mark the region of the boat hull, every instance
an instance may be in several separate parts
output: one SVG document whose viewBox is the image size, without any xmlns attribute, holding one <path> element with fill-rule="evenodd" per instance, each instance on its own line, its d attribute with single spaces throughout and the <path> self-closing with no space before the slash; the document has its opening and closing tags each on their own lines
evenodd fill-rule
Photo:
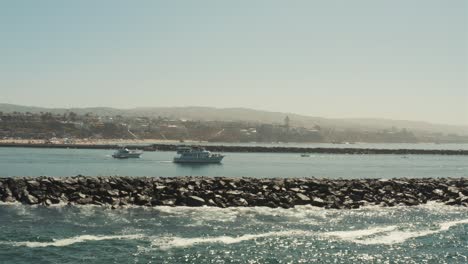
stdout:
<svg viewBox="0 0 468 264">
<path fill-rule="evenodd" d="M 174 158 L 173 162 L 176 163 L 200 163 L 204 164 L 209 163 L 221 163 L 221 162 L 224 157 L 222 156 L 220 157 L 214 157 L 202 159 L 198 159 L 180 158 L 178 157 Z"/>
<path fill-rule="evenodd" d="M 121 159 L 136 158 L 140 158 L 141 154 L 113 154 L 112 157 L 114 158 Z"/>
</svg>

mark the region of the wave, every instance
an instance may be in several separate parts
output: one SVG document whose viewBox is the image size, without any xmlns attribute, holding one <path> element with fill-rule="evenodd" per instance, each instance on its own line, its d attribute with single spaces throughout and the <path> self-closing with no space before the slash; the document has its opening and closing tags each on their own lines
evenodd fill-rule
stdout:
<svg viewBox="0 0 468 264">
<path fill-rule="evenodd" d="M 233 244 L 256 239 L 274 237 L 299 237 L 297 236 L 306 237 L 315 236 L 319 237 L 336 238 L 343 240 L 353 241 L 356 239 L 394 230 L 398 227 L 395 226 L 390 226 L 386 227 L 379 227 L 361 230 L 326 232 L 317 232 L 301 230 L 293 230 L 263 233 L 259 234 L 248 234 L 236 237 L 230 236 L 204 237 L 185 238 L 181 237 L 161 237 L 155 238 L 151 244 L 152 248 L 156 247 L 163 250 L 167 250 L 173 248 L 178 248 L 182 247 L 185 248 L 195 246 L 201 244 L 212 244 L 216 243 L 221 244 Z"/>
<path fill-rule="evenodd" d="M 167 250 L 173 248 L 190 247 L 202 244 L 212 244 L 216 243 L 223 244 L 233 244 L 256 239 L 274 237 L 295 237 L 300 236 L 305 237 L 312 236 L 335 239 L 341 240 L 364 245 L 374 245 L 378 244 L 385 245 L 390 245 L 402 243 L 410 239 L 430 235 L 449 230 L 452 227 L 462 224 L 468 224 L 468 219 L 452 221 L 437 224 L 439 228 L 435 230 L 421 230 L 417 231 L 403 230 L 394 225 L 388 226 L 382 226 L 356 230 L 346 231 L 319 232 L 300 230 L 295 230 L 272 232 L 257 234 L 248 234 L 235 237 L 231 236 L 201 237 L 188 238 L 178 237 L 160 237 L 154 238 L 151 244 L 152 249 L 155 247 L 163 250 Z"/>
<path fill-rule="evenodd" d="M 288 231 L 270 232 L 259 234 L 248 234 L 236 237 L 228 236 L 206 237 L 185 238 L 179 237 L 166 237 L 158 238 L 154 239 L 150 246 L 155 247 L 163 250 L 167 250 L 172 248 L 185 247 L 190 247 L 201 244 L 211 244 L 215 243 L 226 244 L 233 244 L 256 239 L 260 238 L 275 237 L 286 237 L 299 236 L 310 235 L 311 233 L 310 231 L 296 230 L 290 230 Z"/>
<path fill-rule="evenodd" d="M 449 229 L 454 226 L 456 226 L 462 224 L 468 224 L 468 219 L 462 219 L 464 220 L 448 221 L 450 222 L 441 223 L 439 224 L 441 228 L 441 231 L 445 231 Z"/>
<path fill-rule="evenodd" d="M 236 237 L 228 236 L 206 237 L 182 238 L 184 237 L 161 237 L 155 238 L 151 244 L 152 247 L 156 247 L 163 250 L 167 250 L 172 248 L 189 247 L 195 246 L 201 244 L 212 244 L 216 243 L 223 244 L 233 244 L 251 240 L 255 240 L 260 238 L 279 237 L 296 237 L 300 236 L 305 237 L 315 236 L 320 237 L 337 238 L 344 240 L 352 241 L 360 238 L 394 230 L 398 227 L 395 226 L 390 226 L 386 227 L 379 227 L 361 230 L 326 232 L 319 232 L 300 230 L 293 230 L 263 233 L 259 234 L 248 234 Z"/>
<path fill-rule="evenodd" d="M 363 237 L 366 237 L 381 233 L 389 232 L 397 229 L 399 227 L 395 226 L 388 226 L 384 227 L 377 227 L 366 229 L 347 231 L 337 231 L 322 233 L 322 236 L 327 237 L 331 237 L 338 238 L 342 240 L 346 240 L 353 241 L 356 239 L 359 239 Z"/>
<path fill-rule="evenodd" d="M 144 236 L 140 234 L 135 234 L 133 235 L 120 235 L 102 236 L 88 235 L 84 235 L 68 238 L 55 240 L 52 242 L 38 242 L 34 241 L 12 242 L 8 242 L 2 241 L 0 244 L 4 244 L 13 246 L 22 247 L 38 248 L 39 247 L 62 247 L 84 242 L 89 241 L 115 240 L 129 240 L 140 239 Z"/>
<path fill-rule="evenodd" d="M 298 206 L 288 209 L 280 208 L 258 207 L 233 207 L 223 208 L 203 206 L 204 207 L 195 207 L 177 206 L 178 207 L 157 206 L 146 210 L 155 210 L 170 216 L 176 217 L 181 216 L 187 217 L 188 216 L 195 221 L 203 221 L 230 222 L 234 221 L 239 217 L 246 217 L 252 220 L 259 216 L 265 216 L 282 217 L 284 221 L 293 218 L 295 222 L 305 223 L 311 225 L 316 225 L 324 221 L 337 221 L 342 218 L 336 215 L 338 211 L 331 210 L 308 205 L 304 206 Z"/>
<path fill-rule="evenodd" d="M 437 229 L 430 229 L 413 231 L 411 230 L 396 230 L 396 228 L 389 228 L 388 232 L 380 232 L 381 235 L 373 236 L 368 235 L 353 237 L 352 236 L 348 237 L 340 237 L 341 239 L 350 241 L 358 244 L 369 245 L 374 245 L 378 244 L 387 245 L 399 244 L 404 242 L 410 239 L 432 235 L 449 230 L 452 227 L 463 224 L 468 224 L 468 218 L 463 220 L 451 221 L 440 223 L 438 224 L 439 228 Z"/>
<path fill-rule="evenodd" d="M 15 241 L 0 241 L 0 244 L 21 247 L 39 248 L 42 247 L 63 247 L 85 242 L 90 241 L 115 240 L 138 240 L 136 239 L 151 240 L 151 249 L 158 248 L 156 249 L 167 250 L 173 248 L 184 248 L 191 247 L 202 244 L 234 244 L 259 239 L 273 237 L 309 237 L 313 236 L 341 240 L 364 245 L 390 245 L 402 243 L 409 239 L 436 234 L 440 232 L 446 231 L 455 226 L 464 224 L 468 224 L 468 219 L 444 222 L 438 224 L 439 229 L 431 230 L 419 230 L 415 231 L 402 229 L 397 226 L 381 226 L 364 229 L 345 231 L 320 232 L 303 230 L 291 230 L 253 234 L 247 234 L 235 237 L 235 236 L 197 237 L 190 238 L 178 237 L 148 237 L 142 234 L 98 236 L 100 235 L 82 235 L 69 238 L 59 239 L 49 242 L 25 241 L 13 242 Z"/>
</svg>

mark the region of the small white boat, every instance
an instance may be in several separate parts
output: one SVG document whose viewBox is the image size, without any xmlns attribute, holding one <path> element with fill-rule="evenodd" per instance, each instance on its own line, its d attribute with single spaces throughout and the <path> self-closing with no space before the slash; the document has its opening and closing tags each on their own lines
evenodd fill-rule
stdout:
<svg viewBox="0 0 468 264">
<path fill-rule="evenodd" d="M 224 155 L 218 154 L 214 154 L 200 147 L 177 147 L 177 156 L 173 160 L 174 163 L 220 163 L 224 157 Z"/>
<path fill-rule="evenodd" d="M 140 158 L 140 157 L 143 153 L 142 151 L 134 150 L 130 150 L 127 148 L 124 147 L 120 149 L 116 150 L 112 156 L 114 158 L 124 159 L 131 158 Z"/>
</svg>

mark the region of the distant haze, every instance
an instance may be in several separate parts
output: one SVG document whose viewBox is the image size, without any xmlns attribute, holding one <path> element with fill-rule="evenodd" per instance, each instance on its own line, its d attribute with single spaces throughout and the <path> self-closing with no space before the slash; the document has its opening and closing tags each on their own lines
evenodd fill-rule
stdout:
<svg viewBox="0 0 468 264">
<path fill-rule="evenodd" d="M 208 1 L 162 1 L 154 0 L 128 1 L 112 0 L 93 1 L 89 0 L 75 1 L 44 0 L 40 1 L 1 1 L 0 9 L 0 103 L 59 108 L 102 106 L 118 108 L 188 106 L 206 106 L 222 108 L 247 108 L 331 118 L 379 118 L 399 120 L 415 120 L 462 126 L 468 125 L 468 0 L 402 0 L 384 1 L 366 0 L 344 1 L 335 0 L 323 1 L 302 0 L 294 1 L 268 0 Z M 360 119 L 361 124 L 370 121 Z"/>
<path fill-rule="evenodd" d="M 119 115 L 133 117 L 167 117 L 175 119 L 181 119 L 207 121 L 213 120 L 218 121 L 239 121 L 257 123 L 270 123 L 283 124 L 285 117 L 289 116 L 292 126 L 296 126 L 313 128 L 317 125 L 326 128 L 332 128 L 342 130 L 377 131 L 394 128 L 402 129 L 404 128 L 416 132 L 443 133 L 443 134 L 454 133 L 461 135 L 468 135 L 468 126 L 459 126 L 438 124 L 401 120 L 379 119 L 336 119 L 299 115 L 292 113 L 271 112 L 244 108 L 223 108 L 201 107 L 158 107 L 144 108 L 120 109 L 104 107 L 86 108 L 73 108 L 69 109 L 61 108 L 45 108 L 24 106 L 5 104 L 0 104 L 0 111 L 5 113 L 18 112 L 29 112 L 34 113 L 47 112 L 51 112 L 55 114 L 63 114 L 72 111 L 79 114 L 93 113 L 100 116 L 112 116 Z"/>
</svg>

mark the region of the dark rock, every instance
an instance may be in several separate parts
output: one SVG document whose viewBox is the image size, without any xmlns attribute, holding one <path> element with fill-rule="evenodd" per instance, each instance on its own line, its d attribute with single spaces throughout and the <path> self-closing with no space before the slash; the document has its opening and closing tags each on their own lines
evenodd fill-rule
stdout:
<svg viewBox="0 0 468 264">
<path fill-rule="evenodd" d="M 211 206 L 212 206 L 216 207 L 217 205 L 217 204 L 213 199 L 209 199 L 208 201 L 208 205 Z"/>
<path fill-rule="evenodd" d="M 187 206 L 202 206 L 206 204 L 204 199 L 200 197 L 196 196 L 188 196 L 186 202 Z"/>
<path fill-rule="evenodd" d="M 440 189 L 436 189 L 432 191 L 433 194 L 437 196 L 439 196 L 439 197 L 444 195 L 444 192 Z"/>
<path fill-rule="evenodd" d="M 119 195 L 119 191 L 117 190 L 105 190 L 105 194 L 108 196 L 113 197 L 118 197 Z"/>
<path fill-rule="evenodd" d="M 406 205 L 411 206 L 419 205 L 419 203 L 417 199 L 414 199 L 410 198 L 405 200 L 402 202 Z"/>
<path fill-rule="evenodd" d="M 0 197 L 3 202 L 7 202 L 12 203 L 10 202 L 15 202 L 16 200 L 11 191 L 7 186 L 4 186 L 3 189 L 3 193 Z"/>
<path fill-rule="evenodd" d="M 243 198 L 237 198 L 239 199 L 235 199 L 233 203 L 235 204 L 233 205 L 240 206 L 247 206 L 250 204 Z"/>
<path fill-rule="evenodd" d="M 38 181 L 32 180 L 28 180 L 30 181 L 27 181 L 28 188 L 29 187 L 32 189 L 38 189 L 40 187 L 40 183 Z"/>
<path fill-rule="evenodd" d="M 97 205 L 102 206 L 105 204 L 101 202 L 96 200 L 92 200 L 92 202 L 90 202 L 94 205 Z"/>
<path fill-rule="evenodd" d="M 93 202 L 93 198 L 91 197 L 86 197 L 84 198 L 80 198 L 74 201 L 76 204 L 83 205 L 92 204 Z"/>
<path fill-rule="evenodd" d="M 461 196 L 456 199 L 456 203 L 454 204 L 461 205 L 468 205 L 468 196 Z"/>
<path fill-rule="evenodd" d="M 238 196 L 242 194 L 244 192 L 237 190 L 231 190 L 226 192 L 225 193 L 229 195 Z"/>
<path fill-rule="evenodd" d="M 447 205 L 460 205 L 461 203 L 461 201 L 457 199 L 451 199 L 446 202 L 444 203 Z"/>
<path fill-rule="evenodd" d="M 171 206 L 178 205 L 200 206 L 205 205 L 222 207 L 235 206 L 261 206 L 291 208 L 295 205 L 308 204 L 328 208 L 355 208 L 369 204 L 379 204 L 383 206 L 408 205 L 416 205 L 430 201 L 436 201 L 451 205 L 468 206 L 468 180 L 464 178 L 456 179 L 445 178 L 437 179 L 387 179 L 383 180 L 363 179 L 357 180 L 301 178 L 274 179 L 185 177 L 162 178 L 132 177 L 46 177 L 28 178 L 20 177 L 0 178 L 0 200 L 6 202 L 20 201 L 26 204 L 40 204 L 49 205 L 59 203 L 109 205 L 139 205 L 146 206 L 167 205 Z"/>
<path fill-rule="evenodd" d="M 37 198 L 32 195 L 28 194 L 24 196 L 24 201 L 28 204 L 38 204 L 39 202 L 38 198 Z"/>
<path fill-rule="evenodd" d="M 453 186 L 449 187 L 448 186 L 447 191 L 448 193 L 458 196 L 459 192 L 460 194 L 460 189 L 456 187 L 451 187 Z"/>
<path fill-rule="evenodd" d="M 60 201 L 60 202 L 64 203 L 68 203 L 69 201 L 69 200 L 65 194 L 63 194 L 59 197 Z"/>
<path fill-rule="evenodd" d="M 162 200 L 160 205 L 169 206 L 174 206 L 176 201 L 176 199 L 168 199 L 166 200 Z"/>
<path fill-rule="evenodd" d="M 317 197 L 313 197 L 310 203 L 311 205 L 321 207 L 325 206 L 327 203 L 322 199 Z"/>
<path fill-rule="evenodd" d="M 135 201 L 136 205 L 146 205 L 150 204 L 152 199 L 149 196 L 138 194 L 135 197 Z"/>
<path fill-rule="evenodd" d="M 392 192 L 394 190 L 392 186 L 390 185 L 385 185 L 382 189 L 384 192 L 389 193 L 387 192 Z"/>
<path fill-rule="evenodd" d="M 47 199 L 43 201 L 43 205 L 48 206 L 52 205 L 53 204 L 51 200 L 49 199 Z"/>
<path fill-rule="evenodd" d="M 275 202 L 271 201 L 268 201 L 266 204 L 267 207 L 273 208 L 277 208 L 278 206 Z"/>
<path fill-rule="evenodd" d="M 299 188 L 290 188 L 289 190 L 293 192 L 300 193 L 298 192 L 302 192 L 303 191 Z"/>
<path fill-rule="evenodd" d="M 301 193 L 296 193 L 296 197 L 299 199 L 296 201 L 296 204 L 301 205 L 309 204 L 311 200 L 309 197 Z"/>
<path fill-rule="evenodd" d="M 52 203 L 50 204 L 57 204 L 61 202 L 61 201 L 58 197 L 50 196 L 46 199 Z"/>
<path fill-rule="evenodd" d="M 69 200 L 71 201 L 75 201 L 79 199 L 83 199 L 86 198 L 86 194 L 85 196 L 84 194 L 80 192 L 75 192 L 77 193 L 71 193 L 73 194 L 69 195 Z"/>
</svg>

